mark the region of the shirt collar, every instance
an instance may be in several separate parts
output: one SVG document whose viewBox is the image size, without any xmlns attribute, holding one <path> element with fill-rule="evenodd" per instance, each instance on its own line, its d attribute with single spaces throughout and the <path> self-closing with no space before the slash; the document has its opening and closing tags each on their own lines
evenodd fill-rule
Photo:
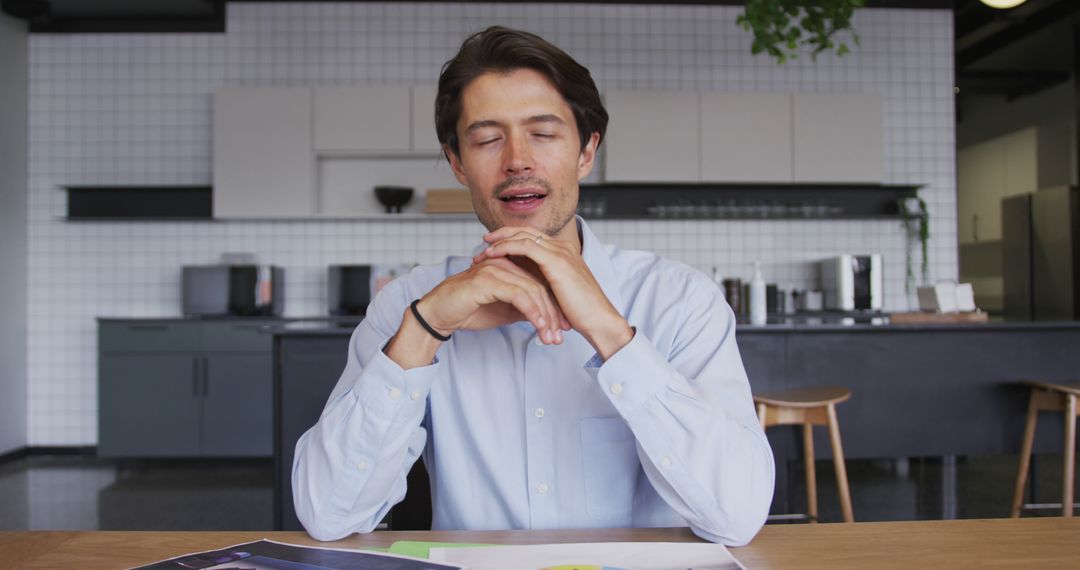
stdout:
<svg viewBox="0 0 1080 570">
<path fill-rule="evenodd" d="M 582 240 L 582 255 L 591 272 L 607 298 L 620 314 L 625 314 L 626 307 L 624 307 L 618 281 L 615 276 L 614 265 L 607 249 L 591 230 L 586 222 L 580 216 L 576 216 L 577 223 Z"/>
</svg>

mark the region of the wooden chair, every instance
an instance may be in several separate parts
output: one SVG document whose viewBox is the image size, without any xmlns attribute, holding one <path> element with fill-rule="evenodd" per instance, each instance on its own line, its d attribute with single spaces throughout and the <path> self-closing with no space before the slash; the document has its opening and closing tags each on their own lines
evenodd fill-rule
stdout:
<svg viewBox="0 0 1080 570">
<path fill-rule="evenodd" d="M 1062 512 L 1062 517 L 1072 517 L 1074 508 L 1073 498 L 1076 440 L 1076 420 L 1078 413 L 1078 397 L 1080 397 L 1080 383 L 1062 384 L 1037 381 L 1024 381 L 1023 384 L 1031 387 L 1031 392 L 1018 471 L 1012 504 L 1011 517 L 1018 518 L 1023 507 L 1023 495 L 1029 469 L 1038 413 L 1042 411 L 1053 411 L 1064 412 L 1064 442 Z"/>
<path fill-rule="evenodd" d="M 813 437 L 813 425 L 822 425 L 828 427 L 843 517 L 845 522 L 854 522 L 850 494 L 835 405 L 850 399 L 851 391 L 845 388 L 830 386 L 824 386 L 755 395 L 754 398 L 762 428 L 780 425 L 801 425 L 805 455 L 805 465 L 808 508 L 807 516 L 812 524 L 818 522 L 818 516 Z"/>
</svg>

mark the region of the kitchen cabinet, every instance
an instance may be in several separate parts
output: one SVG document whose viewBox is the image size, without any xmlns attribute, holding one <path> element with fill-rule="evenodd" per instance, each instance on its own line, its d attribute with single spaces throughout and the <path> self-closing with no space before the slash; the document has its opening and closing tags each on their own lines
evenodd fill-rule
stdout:
<svg viewBox="0 0 1080 570">
<path fill-rule="evenodd" d="M 793 181 L 797 183 L 881 183 L 883 176 L 883 122 L 881 97 L 871 95 L 837 93 L 800 93 L 792 95 L 793 151 Z"/>
<path fill-rule="evenodd" d="M 351 153 L 408 151 L 411 147 L 411 103 L 409 87 L 381 87 L 321 87 L 313 89 L 314 137 L 314 149 L 317 154 L 330 153 Z"/>
<path fill-rule="evenodd" d="M 360 86 L 300 88 L 227 88 L 214 95 L 214 130 L 213 217 L 220 218 L 308 218 L 329 215 L 357 215 L 380 211 L 374 199 L 356 192 L 380 184 L 413 185 L 419 187 L 452 187 L 458 185 L 446 166 L 434 160 L 441 152 L 434 129 L 434 104 L 436 86 Z M 344 174 L 344 181 L 334 177 L 336 173 Z"/>
<path fill-rule="evenodd" d="M 789 93 L 739 93 L 701 92 L 701 182 L 767 182 L 788 183 L 792 182 L 792 102 Z"/>
<path fill-rule="evenodd" d="M 605 103 L 610 119 L 609 127 L 606 135 L 605 178 L 607 182 L 699 182 L 701 173 L 700 166 L 699 98 L 697 91 L 610 91 L 605 94 Z"/>
<path fill-rule="evenodd" d="M 957 201 L 959 244 L 970 244 L 1001 240 L 1001 200 L 1007 197 L 1034 192 L 1038 189 L 1070 184 L 1072 180 L 1070 156 L 1072 145 L 1067 128 L 1047 125 L 1027 128 L 959 149 L 957 156 Z"/>
<path fill-rule="evenodd" d="M 411 89 L 411 134 L 411 150 L 437 153 L 441 153 L 441 146 L 436 135 L 434 117 L 434 104 L 437 92 L 437 85 L 414 85 Z"/>
<path fill-rule="evenodd" d="M 217 321 L 213 322 L 104 320 L 99 323 L 99 430 L 98 455 L 105 457 L 269 456 L 272 452 L 272 376 L 271 337 L 261 332 L 260 327 L 275 321 Z"/>
<path fill-rule="evenodd" d="M 213 216 L 220 218 L 292 217 L 310 216 L 313 212 L 314 157 L 312 151 L 311 90 L 304 88 L 253 88 L 226 88 L 214 94 L 213 155 Z"/>
<path fill-rule="evenodd" d="M 883 176 L 883 135 L 881 97 L 870 95 L 834 93 L 818 94 L 630 91 L 607 92 L 606 102 L 611 120 L 606 144 L 605 182 L 762 183 L 800 183 L 881 184 Z"/>
</svg>

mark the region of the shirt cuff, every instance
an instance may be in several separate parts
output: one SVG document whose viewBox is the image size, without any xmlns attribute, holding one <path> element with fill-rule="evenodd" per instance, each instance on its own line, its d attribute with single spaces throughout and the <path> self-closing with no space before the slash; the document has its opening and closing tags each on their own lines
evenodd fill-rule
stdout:
<svg viewBox="0 0 1080 570">
<path fill-rule="evenodd" d="M 427 402 L 427 398 L 432 385 L 442 368 L 437 356 L 431 365 L 403 370 L 399 365 L 387 356 L 383 350 L 389 339 L 376 352 L 364 373 L 353 390 L 365 411 L 385 420 L 390 420 L 403 413 L 410 415 L 423 415 Z"/>
<path fill-rule="evenodd" d="M 658 351 L 640 329 L 636 329 L 635 335 L 630 342 L 604 362 L 597 354 L 586 365 L 586 371 L 590 373 L 619 412 L 626 417 L 666 389 L 671 388 L 678 390 L 680 386 L 688 388 L 686 381 Z"/>
</svg>

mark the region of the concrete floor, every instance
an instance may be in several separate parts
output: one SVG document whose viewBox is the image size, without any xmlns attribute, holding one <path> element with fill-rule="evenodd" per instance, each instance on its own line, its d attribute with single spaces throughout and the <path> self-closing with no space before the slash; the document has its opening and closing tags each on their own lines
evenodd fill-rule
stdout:
<svg viewBox="0 0 1080 570">
<path fill-rule="evenodd" d="M 272 530 L 273 471 L 270 460 L 162 460 L 121 462 L 88 456 L 33 456 L 0 464 L 0 530 Z M 954 469 L 940 458 L 900 460 L 849 460 L 848 469 L 856 521 L 872 521 L 959 518 L 995 518 L 1008 516 L 1016 465 L 1015 456 L 958 458 Z M 1046 455 L 1036 460 L 1037 498 L 1040 502 L 1059 501 L 1061 493 L 1061 455 Z M 821 521 L 840 521 L 831 461 L 821 461 L 817 466 Z M 793 510 L 801 510 L 805 502 L 802 473 L 795 467 L 791 492 Z M 1057 510 L 1030 513 L 1025 516 L 1057 516 Z"/>
</svg>

